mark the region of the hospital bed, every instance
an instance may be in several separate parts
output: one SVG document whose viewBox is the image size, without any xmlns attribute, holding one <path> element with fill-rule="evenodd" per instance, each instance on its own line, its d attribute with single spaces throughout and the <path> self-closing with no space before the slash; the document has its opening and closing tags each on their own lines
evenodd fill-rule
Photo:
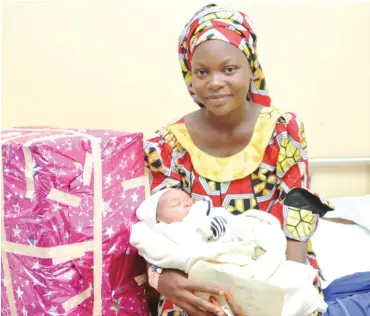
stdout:
<svg viewBox="0 0 370 316">
<path fill-rule="evenodd" d="M 361 196 L 332 198 L 328 200 L 335 206 L 334 212 L 329 212 L 321 219 L 318 227 L 312 239 L 313 246 L 324 278 L 322 285 L 329 308 L 325 316 L 347 315 L 352 316 L 370 315 L 370 194 Z M 315 159 L 310 162 L 311 167 L 332 166 L 362 166 L 369 165 L 370 172 L 370 158 L 334 158 L 332 159 Z"/>
<path fill-rule="evenodd" d="M 328 199 L 335 207 L 334 212 L 328 212 L 320 222 L 317 230 L 312 238 L 313 245 L 315 251 L 326 281 L 322 282 L 324 288 L 337 278 L 357 272 L 370 271 L 370 191 L 368 195 L 349 197 L 341 197 Z M 310 165 L 314 172 L 315 167 L 330 166 L 334 166 L 345 167 L 349 165 L 363 166 L 368 165 L 370 169 L 370 157 L 368 158 L 340 158 L 314 159 L 310 161 Z M 356 223 L 354 224 L 345 224 L 324 220 L 330 218 L 341 218 Z"/>
</svg>

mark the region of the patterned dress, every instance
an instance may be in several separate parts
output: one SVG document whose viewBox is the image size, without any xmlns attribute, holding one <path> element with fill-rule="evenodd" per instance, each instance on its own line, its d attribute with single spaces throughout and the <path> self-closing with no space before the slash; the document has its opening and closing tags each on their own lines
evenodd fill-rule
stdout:
<svg viewBox="0 0 370 316">
<path fill-rule="evenodd" d="M 180 188 L 189 193 L 196 201 L 206 196 L 211 198 L 215 207 L 222 206 L 235 215 L 240 214 L 251 209 L 265 210 L 279 219 L 282 228 L 288 238 L 300 241 L 308 241 L 307 262 L 317 270 L 318 265 L 309 239 L 317 227 L 319 215 L 308 210 L 284 205 L 284 199 L 293 188 L 302 188 L 309 189 L 309 173 L 304 126 L 301 120 L 292 113 L 281 113 L 278 109 L 265 107 L 261 111 L 255 126 L 251 141 L 241 152 L 226 158 L 214 157 L 196 147 L 186 127 L 183 119 L 159 131 L 145 143 L 145 157 L 150 176 L 151 192 L 154 193 L 165 188 Z M 159 306 L 159 315 L 181 315 L 186 313 L 177 311 L 169 300 L 161 298 Z M 319 273 L 314 283 L 321 294 Z"/>
</svg>

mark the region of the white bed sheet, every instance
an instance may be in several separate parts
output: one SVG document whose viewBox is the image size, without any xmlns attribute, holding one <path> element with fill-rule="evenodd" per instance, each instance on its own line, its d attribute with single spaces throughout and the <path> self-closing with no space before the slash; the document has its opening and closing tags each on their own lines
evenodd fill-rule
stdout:
<svg viewBox="0 0 370 316">
<path fill-rule="evenodd" d="M 332 222 L 321 219 L 318 227 L 312 239 L 314 249 L 317 255 L 317 258 L 325 278 L 322 285 L 324 289 L 333 281 L 337 278 L 359 272 L 370 271 L 370 195 L 365 196 L 336 198 L 330 200 L 336 208 L 336 210 L 328 213 L 326 217 L 334 218 L 336 217 L 348 219 L 357 222 L 361 223 L 362 227 L 358 225 L 346 225 Z"/>
</svg>

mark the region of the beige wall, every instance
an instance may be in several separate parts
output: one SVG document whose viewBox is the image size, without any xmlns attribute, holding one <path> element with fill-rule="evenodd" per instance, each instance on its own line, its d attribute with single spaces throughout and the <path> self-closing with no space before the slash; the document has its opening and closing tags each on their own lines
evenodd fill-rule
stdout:
<svg viewBox="0 0 370 316">
<path fill-rule="evenodd" d="M 69 0 L 15 1 L 5 0 L 3 11 L 3 126 L 36 125 L 117 129 L 131 131 L 143 131 L 147 137 L 155 129 L 196 108 L 186 91 L 177 61 L 177 37 L 184 24 L 194 11 L 207 1 L 194 0 L 180 6 L 179 1 L 167 0 L 118 1 Z M 227 1 L 251 15 L 259 36 L 259 52 L 275 106 L 298 113 L 306 123 L 310 157 L 370 156 L 370 27 L 370 3 L 353 2 L 268 2 L 256 1 Z M 322 192 L 327 196 L 363 194 L 370 193 L 370 176 L 368 168 L 353 168 L 345 171 L 338 169 L 314 170 L 313 179 L 314 190 Z M 164 10 L 168 10 L 169 15 L 163 15 Z"/>
</svg>

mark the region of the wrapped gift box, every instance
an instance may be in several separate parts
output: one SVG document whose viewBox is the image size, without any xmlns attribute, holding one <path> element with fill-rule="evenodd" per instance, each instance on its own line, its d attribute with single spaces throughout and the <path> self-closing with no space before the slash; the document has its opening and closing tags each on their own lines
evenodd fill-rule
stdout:
<svg viewBox="0 0 370 316">
<path fill-rule="evenodd" d="M 97 315 L 148 315 L 145 293 L 145 263 L 129 243 L 130 227 L 136 220 L 135 211 L 145 196 L 144 181 L 143 134 L 95 130 L 67 130 L 48 128 L 31 127 L 6 130 L 2 131 L 2 232 L 2 315 Z"/>
</svg>

